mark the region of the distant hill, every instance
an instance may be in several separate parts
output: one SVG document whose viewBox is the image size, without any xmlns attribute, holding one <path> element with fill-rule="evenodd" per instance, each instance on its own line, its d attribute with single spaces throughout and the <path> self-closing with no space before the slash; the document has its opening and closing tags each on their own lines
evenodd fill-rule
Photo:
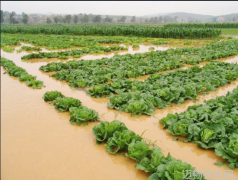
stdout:
<svg viewBox="0 0 238 180">
<path fill-rule="evenodd" d="M 164 16 L 172 13 L 155 13 L 157 14 L 152 14 L 141 16 L 139 17 L 144 18 L 148 18 L 158 16 Z"/>
<path fill-rule="evenodd" d="M 165 15 L 174 17 L 177 16 L 181 18 L 190 18 L 188 17 L 193 18 L 204 18 L 202 19 L 206 18 L 210 18 L 214 16 L 210 15 L 204 15 L 191 13 L 181 12 L 175 12 L 171 13 L 160 13 L 147 15 L 141 16 L 144 17 L 150 17 L 159 16 L 163 16 Z"/>
<path fill-rule="evenodd" d="M 177 18 L 175 19 L 179 22 L 238 22 L 238 13 L 231 14 L 218 16 L 206 15 L 190 13 L 182 12 L 174 12 L 172 13 L 160 13 L 147 15 L 141 16 L 141 18 L 145 18 L 160 17 L 160 16 L 164 17 Z"/>
<path fill-rule="evenodd" d="M 179 12 L 175 12 L 177 13 L 172 13 L 167 16 L 176 17 L 176 16 L 180 19 L 188 20 L 191 19 L 195 19 L 201 21 L 205 21 L 205 20 L 213 18 L 215 16 L 209 15 L 204 15 L 191 13 Z"/>
</svg>

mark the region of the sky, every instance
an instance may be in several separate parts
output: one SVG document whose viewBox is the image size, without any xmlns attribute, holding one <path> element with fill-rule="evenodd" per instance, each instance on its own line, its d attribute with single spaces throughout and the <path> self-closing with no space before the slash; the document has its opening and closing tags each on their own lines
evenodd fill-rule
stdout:
<svg viewBox="0 0 238 180">
<path fill-rule="evenodd" d="M 198 14 L 211 15 L 217 16 L 218 15 L 222 15 L 234 13 L 238 13 L 238 1 L 174 1 L 116 1 L 57 1 L 1 1 L 1 10 L 8 11 L 14 11 L 18 14 L 21 14 L 22 12 L 29 13 L 36 13 L 49 14 L 53 13 L 56 14 L 73 14 L 88 13 L 106 15 L 130 15 L 141 16 L 151 14 L 163 13 L 178 12 L 185 12 Z"/>
</svg>

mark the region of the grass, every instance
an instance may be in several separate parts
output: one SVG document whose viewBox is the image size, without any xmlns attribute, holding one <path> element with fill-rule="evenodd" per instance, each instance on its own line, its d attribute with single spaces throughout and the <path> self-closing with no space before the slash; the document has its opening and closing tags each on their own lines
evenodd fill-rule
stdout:
<svg viewBox="0 0 238 180">
<path fill-rule="evenodd" d="M 238 28 L 222 28 L 221 31 L 222 31 L 222 35 L 238 35 Z"/>
</svg>

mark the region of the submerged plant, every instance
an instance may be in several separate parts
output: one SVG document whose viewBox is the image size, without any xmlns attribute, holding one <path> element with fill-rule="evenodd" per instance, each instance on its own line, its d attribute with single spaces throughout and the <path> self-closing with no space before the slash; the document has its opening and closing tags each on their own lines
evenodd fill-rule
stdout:
<svg viewBox="0 0 238 180">
<path fill-rule="evenodd" d="M 34 89 L 40 89 L 45 86 L 44 85 L 43 81 L 37 80 L 36 81 L 36 76 L 33 76 L 27 73 L 26 70 L 20 67 L 16 66 L 16 64 L 12 61 L 1 57 L 1 66 L 3 66 L 6 70 L 7 71 L 3 74 L 10 74 L 8 75 L 16 77 L 20 80 L 19 81 L 25 82 L 27 86 L 32 87 Z"/>
<path fill-rule="evenodd" d="M 64 97 L 64 96 L 61 92 L 57 91 L 47 91 L 44 95 L 43 97 L 44 101 L 52 101 L 59 97 Z"/>
<path fill-rule="evenodd" d="M 81 125 L 83 123 L 88 123 L 88 121 L 97 121 L 99 119 L 98 114 L 97 112 L 93 110 L 86 107 L 81 106 L 79 107 L 73 107 L 69 108 L 70 114 L 70 120 L 71 122 L 75 122 L 79 125 Z"/>
<path fill-rule="evenodd" d="M 75 107 L 80 107 L 81 105 L 81 101 L 77 99 L 70 97 L 60 97 L 56 98 L 53 102 L 53 103 L 55 106 L 55 108 L 61 111 L 67 111 L 70 109 L 68 108 Z"/>
</svg>

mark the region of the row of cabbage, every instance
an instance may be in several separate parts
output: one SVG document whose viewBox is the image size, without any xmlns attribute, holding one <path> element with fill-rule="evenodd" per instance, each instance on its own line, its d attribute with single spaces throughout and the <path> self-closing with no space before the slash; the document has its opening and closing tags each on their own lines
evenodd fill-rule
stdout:
<svg viewBox="0 0 238 180">
<path fill-rule="evenodd" d="M 78 125 L 84 124 L 85 125 L 90 122 L 94 122 L 98 120 L 99 120 L 98 113 L 95 111 L 86 107 L 81 105 L 81 101 L 77 99 L 70 97 L 65 97 L 61 92 L 57 91 L 49 91 L 44 94 L 43 98 L 45 102 L 53 102 L 50 104 L 53 104 L 58 111 L 64 112 L 69 111 L 70 113 L 70 120 L 71 122 L 75 122 Z"/>
<path fill-rule="evenodd" d="M 176 136 L 182 136 L 186 137 L 185 142 L 191 142 L 195 143 L 200 147 L 206 149 L 214 149 L 216 155 L 228 161 L 228 164 L 231 169 L 238 168 L 238 87 L 231 93 L 229 93 L 225 96 L 217 97 L 216 99 L 212 99 L 208 101 L 204 105 L 200 105 L 190 106 L 185 112 L 173 114 L 169 114 L 164 118 L 159 121 L 161 122 L 168 131 L 172 134 Z"/>
<path fill-rule="evenodd" d="M 126 50 L 127 50 L 127 48 L 122 46 L 112 46 L 108 47 L 102 46 L 96 46 L 94 47 L 90 47 L 81 49 L 77 49 L 65 51 L 53 52 L 46 52 L 32 53 L 21 57 L 23 58 L 20 59 L 27 60 L 31 59 L 52 58 L 67 59 L 72 56 L 75 58 L 78 58 L 82 56 L 83 55 L 88 54 L 101 53 L 105 53 L 113 51 Z"/>
<path fill-rule="evenodd" d="M 165 24 L 164 27 L 173 27 L 188 28 L 238 28 L 238 23 L 168 23 L 170 24 Z"/>
<path fill-rule="evenodd" d="M 154 145 L 151 149 L 150 144 L 146 143 L 141 136 L 137 135 L 132 131 L 128 130 L 124 123 L 117 120 L 111 122 L 103 121 L 99 124 L 93 127 L 92 131 L 96 137 L 96 141 L 98 144 L 106 142 L 106 148 L 109 153 L 114 154 L 121 152 L 127 152 L 126 156 L 138 162 L 137 163 L 136 168 L 144 171 L 150 173 L 149 180 L 154 180 L 162 178 L 166 180 L 172 178 L 178 178 L 182 180 L 186 177 L 186 171 L 194 171 L 193 179 L 200 179 L 202 180 L 206 178 L 200 173 L 196 172 L 195 168 L 189 164 L 182 161 L 174 158 L 169 154 L 165 157 L 159 148 Z M 61 92 L 57 91 L 49 91 L 45 93 L 43 98 L 45 102 L 50 102 L 54 105 L 56 109 L 63 112 L 68 111 L 70 112 L 70 121 L 75 122 L 79 125 L 97 121 L 99 119 L 97 112 L 81 105 L 81 101 L 77 99 L 70 97 L 65 97 Z"/>
<path fill-rule="evenodd" d="M 186 28 L 168 27 L 170 28 L 162 27 L 158 27 L 135 25 L 104 25 L 76 25 L 75 26 L 69 25 L 1 25 L 1 32 L 16 34 L 14 33 L 37 34 L 56 34 L 61 35 L 59 34 L 66 35 L 90 35 L 113 36 L 136 36 L 149 37 L 172 38 L 188 38 L 192 39 L 205 38 L 217 37 L 221 34 L 220 30 L 209 28 Z"/>
<path fill-rule="evenodd" d="M 66 57 L 72 56 L 77 58 L 81 56 L 82 54 L 95 53 L 103 53 L 107 52 L 123 50 L 127 50 L 127 48 L 122 46 L 111 46 L 107 47 L 103 46 L 89 46 L 84 48 L 80 50 L 58 51 L 60 52 L 46 52 L 34 53 L 26 55 L 21 58 L 24 60 L 34 59 L 43 58 L 58 58 L 63 59 L 60 57 Z M 163 44 L 169 41 L 160 40 L 154 41 L 149 42 L 153 44 L 160 43 L 158 44 L 162 43 Z M 186 43 L 190 44 L 191 40 L 187 42 L 184 41 L 185 45 Z M 134 48 L 139 47 L 139 45 L 133 45 Z M 219 39 L 215 40 L 214 41 L 214 42 L 219 41 Z"/>
<path fill-rule="evenodd" d="M 28 46 L 21 46 L 21 48 L 17 50 L 17 52 L 28 51 L 26 52 L 31 51 L 41 51 L 42 49 L 38 47 Z"/>
<path fill-rule="evenodd" d="M 27 86 L 32 87 L 34 89 L 42 89 L 40 88 L 44 87 L 43 81 L 37 80 L 36 81 L 36 76 L 33 76 L 27 73 L 26 70 L 18 66 L 12 61 L 1 57 L 1 66 L 5 68 L 7 70 L 3 73 L 5 74 L 9 74 L 11 76 L 17 77 L 21 82 L 25 82 Z"/>
<path fill-rule="evenodd" d="M 117 120 L 110 122 L 104 121 L 97 125 L 93 127 L 93 132 L 96 138 L 96 141 L 98 144 L 102 143 L 106 143 L 107 152 L 114 154 L 121 152 L 131 159 L 137 161 L 136 168 L 150 174 L 149 180 L 157 180 L 161 179 L 166 180 L 172 180 L 176 179 L 179 180 L 186 179 L 186 172 L 189 171 L 193 173 L 190 179 L 197 179 L 201 180 L 205 179 L 204 175 L 196 171 L 191 165 L 180 160 L 173 158 L 169 153 L 166 157 L 159 148 L 154 145 L 151 149 L 151 144 L 148 144 L 141 136 L 137 135 L 132 131 L 128 130 L 124 123 Z"/>
<path fill-rule="evenodd" d="M 144 81 L 130 80 L 122 80 L 118 79 L 109 84 L 101 85 L 97 85 L 93 86 L 91 90 L 87 90 L 87 93 L 94 97 L 104 97 L 111 94 L 109 98 L 110 103 L 108 103 L 108 107 L 114 109 L 127 112 L 132 113 L 132 117 L 137 114 L 142 115 L 140 114 L 153 115 L 155 108 L 163 108 L 169 106 L 173 103 L 179 104 L 184 103 L 185 100 L 191 99 L 195 100 L 198 94 L 216 90 L 216 88 L 223 86 L 238 78 L 238 65 L 229 63 L 221 62 L 212 62 L 202 67 L 195 66 L 191 68 L 168 72 L 167 73 L 151 75 L 148 79 Z"/>
<path fill-rule="evenodd" d="M 17 34 L 1 33 L 1 47 L 12 46 L 20 45 L 22 41 L 23 42 L 32 44 L 36 46 L 44 46 L 47 50 L 61 49 L 77 47 L 97 47 L 101 45 L 102 44 L 117 44 L 121 43 L 130 45 L 134 43 L 144 43 L 150 41 L 148 40 L 153 40 L 153 38 L 131 37 L 125 37 L 119 36 L 121 37 L 113 36 L 104 37 L 98 36 L 85 36 L 63 35 L 54 35 L 36 34 L 38 35 L 32 34 Z M 169 41 L 172 39 L 167 39 L 163 41 Z"/>
<path fill-rule="evenodd" d="M 52 72 L 57 71 L 52 76 L 59 80 L 69 82 L 71 87 L 89 87 L 93 85 L 101 84 L 109 82 L 114 79 L 136 78 L 137 77 L 149 74 L 154 74 L 162 71 L 169 70 L 182 67 L 186 64 L 197 64 L 201 62 L 210 61 L 216 59 L 223 58 L 238 54 L 238 40 L 231 40 L 225 41 L 212 43 L 208 45 L 200 47 L 186 48 L 171 49 L 164 51 L 157 51 L 145 53 L 130 54 L 122 55 L 117 55 L 111 58 L 104 58 L 97 60 L 91 60 L 69 61 L 65 63 L 61 62 L 52 62 L 39 68 L 45 72 Z"/>
</svg>

